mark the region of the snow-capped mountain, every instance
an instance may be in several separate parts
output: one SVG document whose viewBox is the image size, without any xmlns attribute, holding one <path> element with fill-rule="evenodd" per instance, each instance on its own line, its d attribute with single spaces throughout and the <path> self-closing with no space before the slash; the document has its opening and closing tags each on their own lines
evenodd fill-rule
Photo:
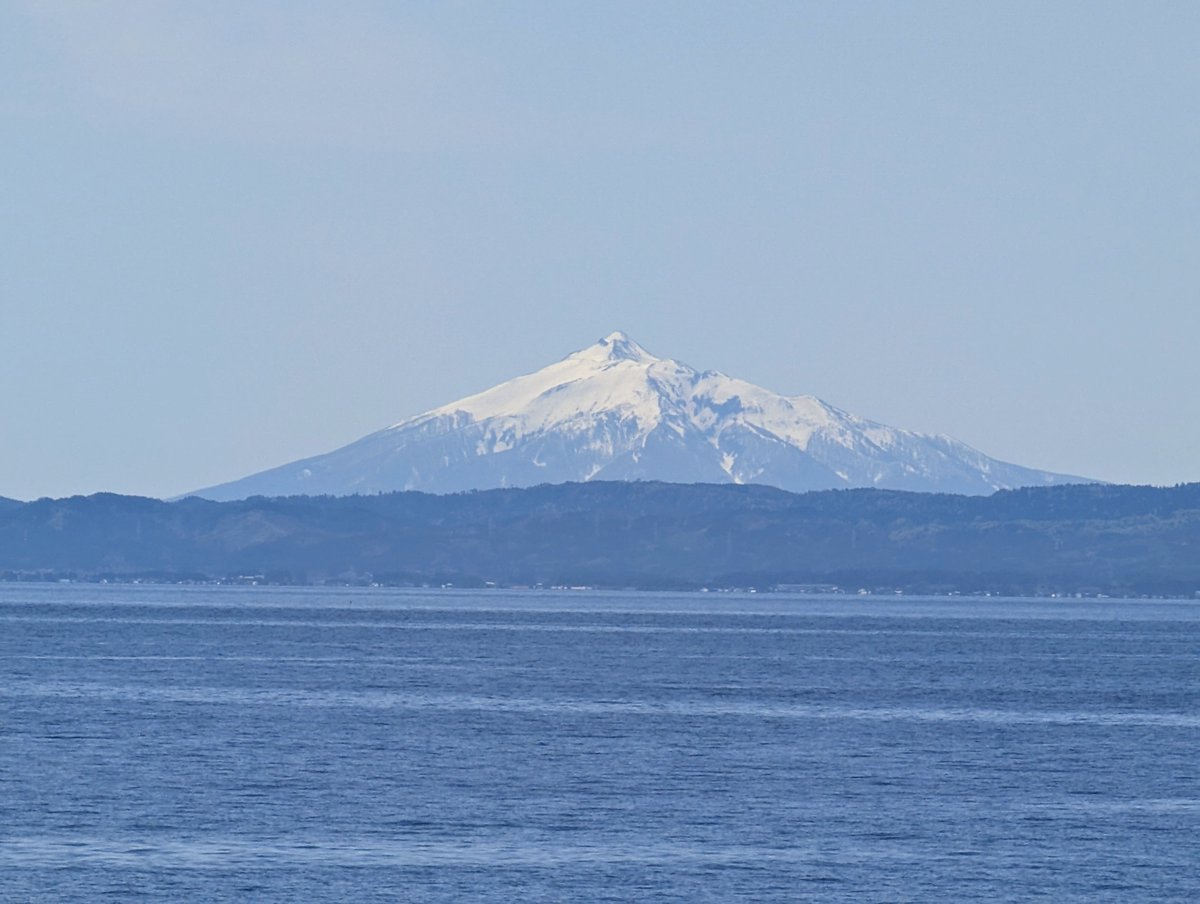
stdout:
<svg viewBox="0 0 1200 904">
<path fill-rule="evenodd" d="M 616 332 L 550 366 L 396 424 L 329 453 L 288 464 L 194 494 L 219 501 L 256 495 L 347 494 L 413 489 L 434 492 L 592 480 L 761 483 L 795 491 L 844 487 L 869 487 L 976 494 L 1012 487 L 1088 481 L 997 461 L 954 439 L 893 428 L 857 417 L 810 396 L 782 396 L 742 380 L 654 356 L 623 333 Z"/>
</svg>

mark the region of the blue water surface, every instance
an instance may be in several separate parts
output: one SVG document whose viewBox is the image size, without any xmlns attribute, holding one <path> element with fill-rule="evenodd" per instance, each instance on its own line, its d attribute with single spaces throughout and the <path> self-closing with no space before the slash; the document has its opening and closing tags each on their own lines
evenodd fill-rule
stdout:
<svg viewBox="0 0 1200 904">
<path fill-rule="evenodd" d="M 0 584 L 0 901 L 930 901 L 1200 901 L 1200 605 L 1190 602 L 876 598 L 769 595 Z"/>
</svg>

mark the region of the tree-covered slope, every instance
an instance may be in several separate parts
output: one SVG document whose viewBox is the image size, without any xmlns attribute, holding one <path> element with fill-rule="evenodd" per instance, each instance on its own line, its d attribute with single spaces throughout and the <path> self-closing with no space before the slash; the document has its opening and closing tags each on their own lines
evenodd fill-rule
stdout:
<svg viewBox="0 0 1200 904">
<path fill-rule="evenodd" d="M 762 486 L 593 482 L 438 496 L 412 492 L 371 496 L 258 498 L 220 503 L 193 498 L 172 502 L 105 494 L 0 507 L 0 571 L 15 575 L 214 577 L 255 574 L 288 581 L 358 580 L 592 584 L 610 586 L 767 586 L 781 583 L 1023 593 L 1061 591 L 1192 594 L 1200 589 L 1200 484 L 1169 488 L 1087 485 L 1017 489 L 983 497 L 848 489 L 797 495 Z"/>
</svg>

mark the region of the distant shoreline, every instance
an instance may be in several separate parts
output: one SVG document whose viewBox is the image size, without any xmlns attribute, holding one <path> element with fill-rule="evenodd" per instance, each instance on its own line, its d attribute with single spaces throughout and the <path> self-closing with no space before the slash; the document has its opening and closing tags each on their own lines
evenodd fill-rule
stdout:
<svg viewBox="0 0 1200 904">
<path fill-rule="evenodd" d="M 814 599 L 889 599 L 1026 600 L 1064 601 L 1081 600 L 1123 602 L 1158 601 L 1200 602 L 1200 589 L 1190 595 L 1113 595 L 1086 591 L 1006 595 L 980 591 L 970 592 L 960 591 L 922 592 L 880 588 L 838 589 L 823 591 L 801 591 L 777 587 L 699 587 L 575 586 L 479 585 L 443 585 L 366 582 L 360 583 L 323 582 L 287 583 L 232 578 L 184 579 L 132 577 L 116 578 L 0 574 L 0 585 L 149 587 L 286 588 L 376 590 L 416 590 L 430 592 L 529 593 L 536 594 L 611 593 L 668 594 L 757 595 Z"/>
</svg>

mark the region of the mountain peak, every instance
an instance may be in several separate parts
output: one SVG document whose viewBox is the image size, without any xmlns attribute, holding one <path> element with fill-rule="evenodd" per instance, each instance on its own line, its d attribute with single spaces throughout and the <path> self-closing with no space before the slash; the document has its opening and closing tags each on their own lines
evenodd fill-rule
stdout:
<svg viewBox="0 0 1200 904">
<path fill-rule="evenodd" d="M 601 362 L 630 361 L 641 363 L 651 363 L 661 360 L 647 351 L 623 331 L 617 330 L 600 339 L 594 344 L 573 354 L 572 358 Z"/>
<path fill-rule="evenodd" d="M 614 331 L 591 345 L 541 369 L 400 422 L 338 450 L 198 493 L 216 499 L 262 495 L 367 493 L 407 489 L 435 492 L 593 480 L 762 483 L 796 491 L 840 487 L 866 487 L 981 494 L 1008 487 L 1078 482 L 1079 478 L 1033 470 L 991 459 L 957 441 L 888 427 L 851 415 L 812 397 L 783 396 L 747 382 L 712 371 L 701 373 L 673 359 L 655 357 L 622 331 Z"/>
</svg>

